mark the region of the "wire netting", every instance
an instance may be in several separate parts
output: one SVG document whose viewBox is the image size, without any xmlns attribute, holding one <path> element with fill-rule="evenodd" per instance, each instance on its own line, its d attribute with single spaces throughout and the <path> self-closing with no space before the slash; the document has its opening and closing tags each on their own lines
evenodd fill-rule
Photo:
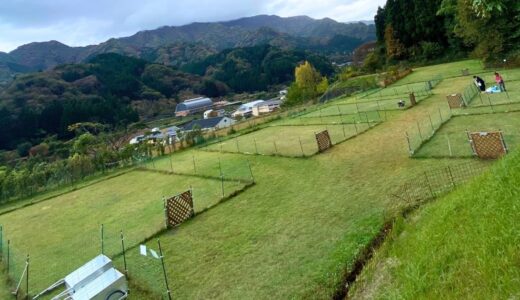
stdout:
<svg viewBox="0 0 520 300">
<path fill-rule="evenodd" d="M 467 182 L 473 178 L 479 175 L 486 170 L 486 165 L 473 162 L 469 162 L 456 165 L 452 165 L 427 171 L 405 181 L 403 185 L 399 186 L 396 191 L 390 195 L 409 206 L 414 206 L 420 203 L 443 195 L 449 192 L 458 186 Z"/>
</svg>

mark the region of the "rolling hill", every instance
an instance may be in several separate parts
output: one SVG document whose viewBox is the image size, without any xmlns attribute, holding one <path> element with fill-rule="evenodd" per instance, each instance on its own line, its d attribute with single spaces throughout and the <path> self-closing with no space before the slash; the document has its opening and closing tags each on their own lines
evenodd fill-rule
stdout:
<svg viewBox="0 0 520 300">
<path fill-rule="evenodd" d="M 296 49 L 309 50 L 325 54 L 341 52 L 350 52 L 363 43 L 375 39 L 375 27 L 361 22 L 345 24 L 329 19 L 316 20 L 305 16 L 284 18 L 276 16 L 261 15 L 227 22 L 203 23 L 194 23 L 182 26 L 166 26 L 151 30 L 141 31 L 129 37 L 114 38 L 100 44 L 83 47 L 71 47 L 57 41 L 42 42 L 26 44 L 8 53 L 0 53 L 0 78 L 9 79 L 12 74 L 49 69 L 61 64 L 85 62 L 97 55 L 105 53 L 116 53 L 143 59 L 156 63 L 161 63 L 173 66 L 180 67 L 187 63 L 200 60 L 228 48 L 245 47 L 267 44 L 286 49 Z"/>
</svg>

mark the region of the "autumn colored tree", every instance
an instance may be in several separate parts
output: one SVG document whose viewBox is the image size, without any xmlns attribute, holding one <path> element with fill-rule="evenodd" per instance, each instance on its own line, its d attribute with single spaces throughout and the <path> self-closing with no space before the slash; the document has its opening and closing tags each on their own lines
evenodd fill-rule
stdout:
<svg viewBox="0 0 520 300">
<path fill-rule="evenodd" d="M 317 98 L 321 94 L 322 94 L 327 90 L 328 86 L 328 80 L 324 77 L 307 61 L 300 65 L 295 68 L 295 82 L 291 86 L 288 91 L 286 105 L 292 105 Z"/>
</svg>

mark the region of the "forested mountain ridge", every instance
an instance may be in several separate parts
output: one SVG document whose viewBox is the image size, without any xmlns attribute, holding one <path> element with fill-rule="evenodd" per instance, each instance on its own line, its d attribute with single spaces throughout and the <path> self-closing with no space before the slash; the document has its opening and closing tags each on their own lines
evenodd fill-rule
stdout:
<svg viewBox="0 0 520 300">
<path fill-rule="evenodd" d="M 116 54 L 103 54 L 95 57 L 85 64 L 71 64 L 61 65 L 51 70 L 19 76 L 0 93 L 0 149 L 11 149 L 24 142 L 34 144 L 51 135 L 55 135 L 59 138 L 69 138 L 73 133 L 68 130 L 68 126 L 80 122 L 94 122 L 116 127 L 139 121 L 140 118 L 167 111 L 173 112 L 178 94 L 184 91 L 191 94 L 204 94 L 209 89 L 218 91 L 220 86 L 224 94 L 227 88 L 224 84 L 195 75 L 184 73 L 167 66 L 149 63 L 143 60 L 123 56 Z"/>
<path fill-rule="evenodd" d="M 266 45 L 251 47 L 230 49 L 211 56 L 196 63 L 188 64 L 181 70 L 171 67 L 113 53 L 101 54 L 90 59 L 87 63 L 59 65 L 53 69 L 19 76 L 0 91 L 0 149 L 12 149 L 22 143 L 36 144 L 48 136 L 55 135 L 59 138 L 67 139 L 72 135 L 67 126 L 80 122 L 94 122 L 116 127 L 158 116 L 172 116 L 177 103 L 189 97 L 200 95 L 215 97 L 223 96 L 230 92 L 252 92 L 268 90 L 272 85 L 287 84 L 294 79 L 294 67 L 306 60 L 313 62 L 323 74 L 331 74 L 334 70 L 332 65 L 326 58 L 306 51 L 288 50 Z"/>
<path fill-rule="evenodd" d="M 71 47 L 56 41 L 34 43 L 26 44 L 6 54 L 0 54 L 0 71 L 4 65 L 4 73 L 18 73 L 28 70 L 32 71 L 45 70 L 64 63 L 78 63 L 85 62 L 96 55 L 104 53 L 115 53 L 179 67 L 187 63 L 203 59 L 208 56 L 228 48 L 245 47 L 267 44 L 287 49 L 299 49 L 316 51 L 321 53 L 336 52 L 350 52 L 365 41 L 375 39 L 375 26 L 362 23 L 352 23 L 348 24 L 337 22 L 331 19 L 316 20 L 308 17 L 296 17 L 284 18 L 276 16 L 261 15 L 232 21 L 209 23 L 194 23 L 182 26 L 166 26 L 151 30 L 141 31 L 131 36 L 122 38 L 112 39 L 100 44 L 83 47 Z M 9 62 L 25 69 L 13 68 L 14 65 L 5 65 Z"/>
</svg>

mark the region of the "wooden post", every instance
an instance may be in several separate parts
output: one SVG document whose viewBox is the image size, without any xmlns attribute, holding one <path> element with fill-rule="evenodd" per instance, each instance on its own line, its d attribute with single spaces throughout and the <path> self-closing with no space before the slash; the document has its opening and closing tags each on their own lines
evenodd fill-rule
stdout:
<svg viewBox="0 0 520 300">
<path fill-rule="evenodd" d="M 192 156 L 194 170 L 194 174 L 197 174 L 196 165 L 194 156 Z"/>
<path fill-rule="evenodd" d="M 273 142 L 275 150 L 275 155 L 278 155 L 278 151 L 276 141 L 273 140 Z"/>
<path fill-rule="evenodd" d="M 256 154 L 259 154 L 257 146 L 256 138 L 254 138 L 254 143 Z"/>
<path fill-rule="evenodd" d="M 441 123 L 445 123 L 444 122 L 442 115 L 440 107 L 438 110 L 441 122 Z"/>
</svg>

